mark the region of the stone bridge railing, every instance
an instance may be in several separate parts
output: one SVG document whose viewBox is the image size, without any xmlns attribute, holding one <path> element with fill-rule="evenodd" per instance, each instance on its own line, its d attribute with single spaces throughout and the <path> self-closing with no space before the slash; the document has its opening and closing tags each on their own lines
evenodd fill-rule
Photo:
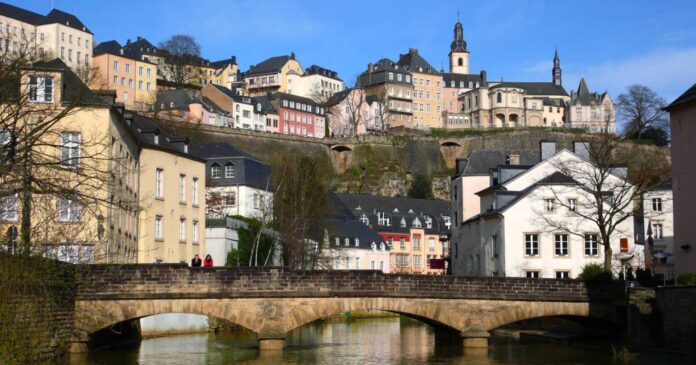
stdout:
<svg viewBox="0 0 696 365">
<path fill-rule="evenodd" d="M 574 280 L 512 278 L 490 278 L 383 274 L 378 271 L 294 271 L 283 268 L 189 268 L 183 264 L 134 264 L 130 265 L 94 265 L 85 267 L 80 279 L 76 300 L 152 299 L 281 298 L 362 297 L 507 300 L 512 301 L 581 302 L 611 302 L 624 297 L 621 287 L 611 283 L 590 283 Z"/>
</svg>

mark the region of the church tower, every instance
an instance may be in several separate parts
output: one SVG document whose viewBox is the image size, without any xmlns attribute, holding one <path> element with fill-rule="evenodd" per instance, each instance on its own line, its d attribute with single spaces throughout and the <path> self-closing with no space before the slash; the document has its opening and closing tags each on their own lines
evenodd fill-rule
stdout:
<svg viewBox="0 0 696 365">
<path fill-rule="evenodd" d="M 454 28 L 454 39 L 451 45 L 451 50 L 449 54 L 449 70 L 451 73 L 464 74 L 469 74 L 469 53 L 467 50 L 467 44 L 464 40 L 463 33 L 463 28 L 461 23 L 458 18 Z"/>
<path fill-rule="evenodd" d="M 561 69 L 560 65 L 560 61 L 557 50 L 556 48 L 553 63 L 554 65 L 552 71 L 552 80 L 554 85 L 558 86 L 562 86 Z"/>
</svg>

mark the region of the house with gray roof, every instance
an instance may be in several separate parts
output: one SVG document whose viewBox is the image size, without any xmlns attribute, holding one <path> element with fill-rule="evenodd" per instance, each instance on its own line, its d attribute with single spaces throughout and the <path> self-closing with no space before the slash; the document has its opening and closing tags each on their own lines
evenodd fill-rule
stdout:
<svg viewBox="0 0 696 365">
<path fill-rule="evenodd" d="M 252 218 L 269 218 L 272 211 L 273 189 L 270 166 L 256 159 L 249 154 L 227 143 L 207 143 L 192 146 L 191 153 L 205 160 L 206 180 L 206 194 L 209 202 L 207 214 L 212 217 L 231 216 L 237 215 Z"/>
<path fill-rule="evenodd" d="M 615 133 L 616 116 L 615 118 L 616 108 L 607 91 L 602 93 L 594 92 L 590 92 L 585 79 L 581 77 L 577 90 L 573 90 L 570 96 L 568 116 L 570 127 L 584 129 L 590 132 L 604 132 Z"/>
</svg>

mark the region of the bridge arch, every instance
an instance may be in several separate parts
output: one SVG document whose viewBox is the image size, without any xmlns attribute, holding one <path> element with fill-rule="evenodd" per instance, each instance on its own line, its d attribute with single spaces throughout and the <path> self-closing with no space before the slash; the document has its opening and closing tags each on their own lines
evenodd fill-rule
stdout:
<svg viewBox="0 0 696 365">
<path fill-rule="evenodd" d="M 340 173 L 344 173 L 352 161 L 353 153 L 353 146 L 345 144 L 339 144 L 330 146 L 332 161 L 337 172 Z"/>
<path fill-rule="evenodd" d="M 451 169 L 455 167 L 456 159 L 459 158 L 463 150 L 463 146 L 456 140 L 447 139 L 441 141 L 439 148 L 442 155 L 445 161 L 447 168 Z"/>
</svg>

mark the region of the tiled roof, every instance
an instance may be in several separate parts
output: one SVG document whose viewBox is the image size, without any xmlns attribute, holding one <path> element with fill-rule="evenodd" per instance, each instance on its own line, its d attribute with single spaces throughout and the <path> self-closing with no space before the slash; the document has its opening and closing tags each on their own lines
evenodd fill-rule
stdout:
<svg viewBox="0 0 696 365">
<path fill-rule="evenodd" d="M 57 58 L 50 61 L 38 61 L 25 69 L 33 69 L 59 71 L 63 73 L 62 85 L 60 85 L 62 92 L 62 98 L 61 102 L 64 104 L 72 104 L 98 106 L 111 106 L 109 102 L 92 91 L 84 83 L 61 59 Z M 10 97 L 16 97 L 19 90 L 19 86 L 8 89 Z"/>
<path fill-rule="evenodd" d="M 235 168 L 235 172 L 234 177 L 230 178 L 221 177 L 214 182 L 214 186 L 228 186 L 243 185 L 252 187 L 263 190 L 268 190 L 272 189 L 271 174 L 271 169 L 269 165 L 257 160 L 249 154 L 227 143 L 208 143 L 192 146 L 191 153 L 206 160 L 206 172 L 207 176 L 212 165 L 224 166 L 228 164 L 234 164 Z"/>
<path fill-rule="evenodd" d="M 453 87 L 460 88 L 460 82 L 464 82 L 464 87 L 467 88 L 469 87 L 469 82 L 471 82 L 475 85 L 477 82 L 481 82 L 481 74 L 470 74 L 448 73 L 441 73 L 444 83 L 444 87 L 451 87 L 451 82 L 454 81 L 456 85 Z"/>
<path fill-rule="evenodd" d="M 236 57 L 237 56 L 232 56 L 228 59 L 220 60 L 219 61 L 211 62 L 211 65 L 217 69 L 223 68 L 230 64 L 235 65 L 237 64 Z"/>
<path fill-rule="evenodd" d="M 158 92 L 155 107 L 156 110 L 182 110 L 189 111 L 189 105 L 193 103 L 201 103 L 201 96 L 199 91 L 186 89 L 178 89 L 174 90 L 167 90 Z"/>
<path fill-rule="evenodd" d="M 248 76 L 260 74 L 274 73 L 279 72 L 282 67 L 292 58 L 286 55 L 269 58 L 256 65 L 250 66 L 249 70 L 244 75 Z"/>
<path fill-rule="evenodd" d="M 205 160 L 186 151 L 186 146 L 188 143 L 188 137 L 182 137 L 173 135 L 150 119 L 137 114 L 131 114 L 133 119 L 130 129 L 136 137 L 142 146 L 155 149 L 161 150 L 191 159 L 203 162 Z"/>
<path fill-rule="evenodd" d="M 458 171 L 458 175 L 488 175 L 490 169 L 502 165 L 508 164 L 507 157 L 513 152 L 519 152 L 520 157 L 519 161 L 520 165 L 534 165 L 540 162 L 540 157 L 539 150 L 474 150 L 468 157 L 462 171 Z"/>
<path fill-rule="evenodd" d="M 338 73 L 335 71 L 321 67 L 317 65 L 311 65 L 311 66 L 305 69 L 305 74 L 308 75 L 319 75 L 334 79 L 338 81 L 343 81 L 338 77 Z"/>
<path fill-rule="evenodd" d="M 401 197 L 387 197 L 362 194 L 344 194 L 336 193 L 333 201 L 342 203 L 335 207 L 334 216 L 345 216 L 348 211 L 353 218 L 360 219 L 364 215 L 369 221 L 370 226 L 379 231 L 390 232 L 408 232 L 413 226 L 417 219 L 427 234 L 446 234 L 447 230 L 442 216 L 450 216 L 451 206 L 449 202 L 441 200 L 432 200 Z M 377 211 L 383 211 L 390 219 L 389 225 L 379 225 Z M 432 219 L 432 228 L 426 228 L 426 215 Z"/>
<path fill-rule="evenodd" d="M 669 111 L 678 105 L 689 103 L 696 101 L 696 83 L 694 85 L 672 102 L 671 104 L 664 108 L 667 111 Z"/>
<path fill-rule="evenodd" d="M 585 78 L 581 78 L 577 91 L 573 91 L 571 94 L 571 98 L 570 105 L 590 105 L 601 104 L 604 100 L 604 98 L 608 96 L 608 92 L 602 93 L 590 92 L 584 79 Z"/>
<path fill-rule="evenodd" d="M 265 114 L 277 114 L 277 112 L 267 96 L 258 96 L 252 98 L 254 102 L 254 104 L 261 103 L 262 107 L 261 112 Z"/>
<path fill-rule="evenodd" d="M 251 158 L 253 159 L 254 157 L 247 153 L 242 151 L 228 143 L 206 143 L 204 144 L 199 144 L 192 146 L 191 153 L 205 159 L 212 158 L 244 157 Z"/>
<path fill-rule="evenodd" d="M 0 15 L 1 15 L 34 25 L 42 25 L 59 23 L 66 26 L 92 34 L 90 30 L 75 16 L 57 9 L 53 9 L 45 16 L 5 3 L 0 2 Z"/>
<path fill-rule="evenodd" d="M 120 44 L 114 40 L 103 42 L 94 47 L 93 52 L 93 56 L 97 56 L 101 54 L 108 53 L 118 55 L 122 55 L 122 48 Z"/>
<path fill-rule="evenodd" d="M 327 220 L 327 230 L 329 238 L 329 244 L 328 248 L 332 249 L 351 248 L 365 249 L 370 250 L 372 247 L 372 243 L 375 243 L 377 251 L 384 247 L 385 252 L 389 250 L 389 246 L 386 244 L 381 245 L 385 241 L 379 234 L 372 229 L 356 219 L 333 218 Z M 345 245 L 347 238 L 349 246 Z M 336 238 L 338 238 L 338 246 L 336 243 Z M 356 237 L 358 245 L 356 247 Z"/>
<path fill-rule="evenodd" d="M 439 72 L 433 67 L 422 57 L 418 53 L 418 49 L 409 49 L 409 52 L 406 54 L 401 54 L 397 63 L 398 65 L 407 69 L 408 71 L 413 72 L 435 74 L 439 74 Z"/>
<path fill-rule="evenodd" d="M 154 55 L 158 53 L 158 48 L 151 43 L 146 39 L 139 36 L 135 42 L 130 42 L 123 46 L 124 50 L 124 54 L 130 57 L 142 60 L 144 55 Z"/>
<path fill-rule="evenodd" d="M 556 85 L 551 82 L 503 82 L 491 87 L 491 89 L 501 87 L 511 87 L 520 88 L 526 91 L 527 95 L 549 95 L 568 96 L 568 94 L 562 86 Z"/>
</svg>

